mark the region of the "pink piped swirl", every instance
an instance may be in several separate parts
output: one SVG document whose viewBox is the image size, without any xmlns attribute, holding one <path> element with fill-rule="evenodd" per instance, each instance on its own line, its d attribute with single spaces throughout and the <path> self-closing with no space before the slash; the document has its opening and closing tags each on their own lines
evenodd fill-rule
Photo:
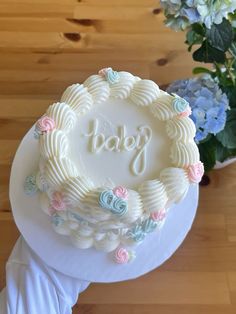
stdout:
<svg viewBox="0 0 236 314">
<path fill-rule="evenodd" d="M 62 194 L 59 192 L 55 191 L 52 196 L 51 205 L 52 208 L 57 211 L 62 211 L 66 209 L 66 205 L 63 198 Z"/>
<path fill-rule="evenodd" d="M 154 212 L 152 212 L 150 216 L 152 220 L 157 221 L 161 221 L 166 217 L 166 213 L 164 209 L 162 209 L 162 210 Z"/>
<path fill-rule="evenodd" d="M 120 247 L 122 248 L 118 248 L 115 252 L 115 261 L 119 264 L 123 264 L 128 263 L 130 258 L 129 253 L 127 249 Z"/>
<path fill-rule="evenodd" d="M 38 120 L 36 124 L 36 127 L 38 131 L 43 132 L 48 132 L 54 129 L 55 127 L 55 121 L 51 118 L 47 116 L 44 116 Z"/>
<path fill-rule="evenodd" d="M 116 196 L 125 200 L 129 199 L 128 198 L 128 191 L 125 187 L 119 186 L 118 186 L 114 188 L 113 191 L 114 195 L 116 195 Z"/>
<path fill-rule="evenodd" d="M 111 67 L 106 67 L 108 68 L 102 68 L 98 73 L 100 76 L 105 77 L 108 71 L 111 70 Z"/>
<path fill-rule="evenodd" d="M 188 176 L 190 181 L 194 183 L 198 183 L 200 182 L 202 177 L 204 173 L 204 166 L 202 162 L 198 162 L 198 163 L 193 164 L 188 167 Z"/>
<path fill-rule="evenodd" d="M 186 110 L 182 112 L 178 115 L 180 118 L 187 117 L 191 115 L 192 111 L 190 106 L 188 106 Z"/>
</svg>

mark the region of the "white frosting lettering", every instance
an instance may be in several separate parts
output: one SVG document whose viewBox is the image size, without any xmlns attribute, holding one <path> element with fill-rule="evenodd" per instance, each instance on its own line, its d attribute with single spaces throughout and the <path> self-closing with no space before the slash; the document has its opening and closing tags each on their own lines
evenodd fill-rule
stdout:
<svg viewBox="0 0 236 314">
<path fill-rule="evenodd" d="M 135 175 L 139 175 L 143 174 L 146 168 L 146 160 L 147 146 L 151 139 L 152 135 L 152 131 L 150 127 L 146 125 L 137 127 L 138 134 L 135 136 L 127 136 L 127 130 L 125 125 L 119 126 L 117 129 L 117 135 L 113 135 L 106 137 L 103 133 L 99 132 L 99 120 L 95 118 L 91 123 L 88 133 L 84 134 L 84 136 L 89 137 L 88 148 L 92 153 L 99 153 L 102 151 L 126 152 L 133 151 L 137 151 L 133 158 L 131 162 L 130 167 L 131 172 Z"/>
</svg>

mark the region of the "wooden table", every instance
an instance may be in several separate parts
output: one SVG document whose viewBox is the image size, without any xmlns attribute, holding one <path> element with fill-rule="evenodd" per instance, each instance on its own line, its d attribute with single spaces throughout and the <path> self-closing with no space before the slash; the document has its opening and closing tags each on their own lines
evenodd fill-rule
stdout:
<svg viewBox="0 0 236 314">
<path fill-rule="evenodd" d="M 159 84 L 165 84 L 175 79 L 190 76 L 194 65 L 184 43 L 184 34 L 171 31 L 163 26 L 163 16 L 160 12 L 157 0 L 59 0 L 1 0 L 0 7 L 0 226 L 0 289 L 5 285 L 5 263 L 19 234 L 12 218 L 8 196 L 8 185 L 11 162 L 20 140 L 29 128 L 53 101 L 57 100 L 65 87 L 74 82 L 79 82 L 102 67 L 110 65 L 119 70 L 125 69 L 143 77 L 154 79 Z M 80 296 L 79 303 L 80 314 L 114 314 L 122 312 L 126 314 L 154 313 L 163 314 L 236 314 L 236 165 L 232 165 L 222 170 L 215 171 L 210 174 L 211 184 L 201 188 L 199 209 L 192 230 L 178 251 L 160 268 L 136 280 L 113 284 L 94 284 Z M 76 307 L 74 313 L 79 313 Z"/>
</svg>

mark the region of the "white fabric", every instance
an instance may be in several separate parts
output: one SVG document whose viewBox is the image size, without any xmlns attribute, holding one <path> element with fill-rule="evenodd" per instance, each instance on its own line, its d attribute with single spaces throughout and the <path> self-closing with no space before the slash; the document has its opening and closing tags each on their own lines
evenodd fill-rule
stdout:
<svg viewBox="0 0 236 314">
<path fill-rule="evenodd" d="M 89 283 L 88 281 L 79 280 L 63 274 L 46 265 L 28 246 L 21 235 L 16 244 L 6 265 L 6 288 L 0 293 L 0 314 L 40 314 L 44 313 L 57 314 L 67 314 L 72 313 L 71 308 L 77 301 L 79 293 L 83 291 L 88 287 Z"/>
</svg>

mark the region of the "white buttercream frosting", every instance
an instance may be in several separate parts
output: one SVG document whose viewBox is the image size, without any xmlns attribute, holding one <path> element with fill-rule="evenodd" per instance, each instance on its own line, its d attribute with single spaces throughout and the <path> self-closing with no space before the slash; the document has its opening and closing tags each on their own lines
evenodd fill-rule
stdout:
<svg viewBox="0 0 236 314">
<path fill-rule="evenodd" d="M 200 158 L 199 153 L 197 146 L 193 140 L 186 143 L 179 141 L 174 142 L 171 147 L 170 154 L 171 159 L 174 166 L 179 167 L 187 167 L 192 164 L 194 164 L 198 162 Z"/>
<path fill-rule="evenodd" d="M 81 236 L 78 232 L 77 230 L 72 230 L 70 235 L 71 237 L 71 239 L 75 246 L 81 249 L 85 249 L 89 248 L 93 246 L 93 237 L 91 236 Z"/>
<path fill-rule="evenodd" d="M 40 152 L 42 156 L 43 157 L 48 159 L 55 156 L 63 158 L 64 157 L 66 157 L 68 150 L 68 140 L 65 134 L 60 130 L 55 129 L 50 132 L 43 134 L 40 138 L 40 142 L 39 140 L 40 146 Z"/>
<path fill-rule="evenodd" d="M 131 100 L 133 102 L 139 106 L 147 106 L 149 105 L 158 98 L 160 92 L 159 88 L 157 84 L 150 80 L 140 80 L 136 82 L 133 88 L 132 92 L 129 97 Z"/>
<path fill-rule="evenodd" d="M 120 98 L 118 99 L 123 99 L 127 98 L 130 94 L 136 80 L 134 76 L 131 74 L 127 72 L 119 72 L 120 80 L 117 82 L 111 85 L 111 97 Z"/>
<path fill-rule="evenodd" d="M 181 168 L 177 168 L 172 167 L 164 169 L 163 169 L 160 174 L 160 179 L 163 183 L 167 192 L 169 202 L 174 202 L 176 203 L 182 200 L 186 194 L 188 190 L 189 186 L 189 182 L 187 174 L 185 170 Z"/>
<path fill-rule="evenodd" d="M 116 234 L 112 232 L 109 232 L 105 234 L 104 235 L 95 237 L 94 244 L 96 249 L 101 250 L 105 252 L 110 252 L 114 250 L 119 246 L 120 242 L 120 240 L 119 235 Z"/>
<path fill-rule="evenodd" d="M 46 115 L 50 117 L 55 121 L 56 127 L 58 129 L 62 130 L 67 133 L 68 132 L 73 128 L 76 122 L 77 118 L 75 113 L 68 104 L 64 103 L 60 103 L 58 102 L 50 106 L 46 112 Z"/>
<path fill-rule="evenodd" d="M 75 205 L 78 204 L 93 187 L 93 184 L 91 180 L 87 178 L 78 176 L 79 177 L 72 177 L 67 180 L 63 185 L 63 193 L 67 202 L 73 204 L 71 205 Z"/>
<path fill-rule="evenodd" d="M 191 139 L 195 138 L 196 129 L 194 124 L 192 120 L 187 117 L 181 117 L 183 118 L 176 117 L 172 119 L 171 119 L 166 122 L 166 130 L 169 137 L 173 140 L 180 141 L 184 141 L 182 142 L 186 143 Z"/>
<path fill-rule="evenodd" d="M 39 135 L 39 145 L 40 155 L 39 170 L 36 176 L 36 184 L 41 192 L 40 201 L 42 210 L 50 216 L 52 225 L 56 232 L 69 236 L 76 247 L 83 249 L 92 247 L 105 252 L 110 252 L 114 250 L 120 245 L 127 245 L 139 243 L 144 239 L 146 234 L 162 226 L 165 220 L 167 209 L 171 203 L 181 201 L 189 189 L 188 167 L 199 162 L 199 153 L 196 145 L 193 140 L 195 135 L 195 125 L 184 113 L 185 105 L 184 101 L 159 89 L 156 83 L 150 80 L 143 80 L 127 72 L 116 72 L 109 68 L 105 68 L 96 75 L 92 75 L 82 84 L 74 84 L 68 87 L 63 94 L 60 102 L 53 104 L 47 109 L 46 114 L 49 118 L 52 127 L 41 131 Z M 74 127 L 78 125 L 83 115 L 92 112 L 94 124 L 91 133 L 86 135 L 91 143 L 87 146 L 99 159 L 100 154 L 125 154 L 134 153 L 132 161 L 127 167 L 132 175 L 145 175 L 146 167 L 150 157 L 148 152 L 156 131 L 145 124 L 136 127 L 136 135 L 129 134 L 128 129 L 120 122 L 118 128 L 105 118 L 102 111 L 98 114 L 103 117 L 101 124 L 94 115 L 96 104 L 108 103 L 109 97 L 113 98 L 109 104 L 127 99 L 126 104 L 132 106 L 148 106 L 147 113 L 153 116 L 152 121 L 158 124 L 159 120 L 165 121 L 168 138 L 172 141 L 170 149 L 170 167 L 157 172 L 154 179 L 144 181 L 136 191 L 122 186 L 117 186 L 108 178 L 99 181 L 89 177 L 85 168 L 76 158 L 71 145 L 77 145 L 75 136 L 71 144 L 70 133 Z M 120 165 L 116 158 L 113 165 L 116 172 Z M 105 133 L 108 128 L 112 135 Z M 99 186 L 98 182 L 102 181 L 103 185 Z M 136 108 L 141 111 L 147 108 Z M 103 186 L 105 181 L 109 187 Z M 114 182 L 119 185 L 123 182 Z M 130 113 L 129 119 L 133 118 Z M 123 144 L 119 145 L 122 140 Z"/>
<path fill-rule="evenodd" d="M 47 160 L 45 171 L 45 176 L 47 180 L 52 187 L 58 187 L 71 177 L 76 177 L 79 175 L 78 171 L 76 167 L 71 160 L 67 158 L 54 157 Z"/>
<path fill-rule="evenodd" d="M 83 84 L 87 88 L 89 92 L 92 96 L 95 103 L 100 103 L 106 101 L 110 95 L 110 88 L 108 83 L 104 78 L 99 75 L 93 75 L 89 77 Z"/>
<path fill-rule="evenodd" d="M 170 119 L 176 116 L 176 111 L 175 113 L 171 105 L 174 98 L 174 97 L 162 91 L 159 98 L 151 104 L 150 109 L 153 115 L 158 119 L 162 121 L 165 121 Z"/>
<path fill-rule="evenodd" d="M 91 108 L 93 104 L 93 102 L 92 95 L 89 93 L 87 88 L 82 84 L 73 84 L 66 89 L 61 98 L 61 102 L 67 103 L 78 115 L 81 115 L 87 113 Z"/>
<path fill-rule="evenodd" d="M 163 183 L 158 180 L 151 180 L 143 182 L 139 188 L 139 192 L 142 198 L 143 205 L 146 210 L 150 212 L 155 212 L 159 210 L 164 208 L 168 200 L 168 199 L 165 187 Z"/>
</svg>

